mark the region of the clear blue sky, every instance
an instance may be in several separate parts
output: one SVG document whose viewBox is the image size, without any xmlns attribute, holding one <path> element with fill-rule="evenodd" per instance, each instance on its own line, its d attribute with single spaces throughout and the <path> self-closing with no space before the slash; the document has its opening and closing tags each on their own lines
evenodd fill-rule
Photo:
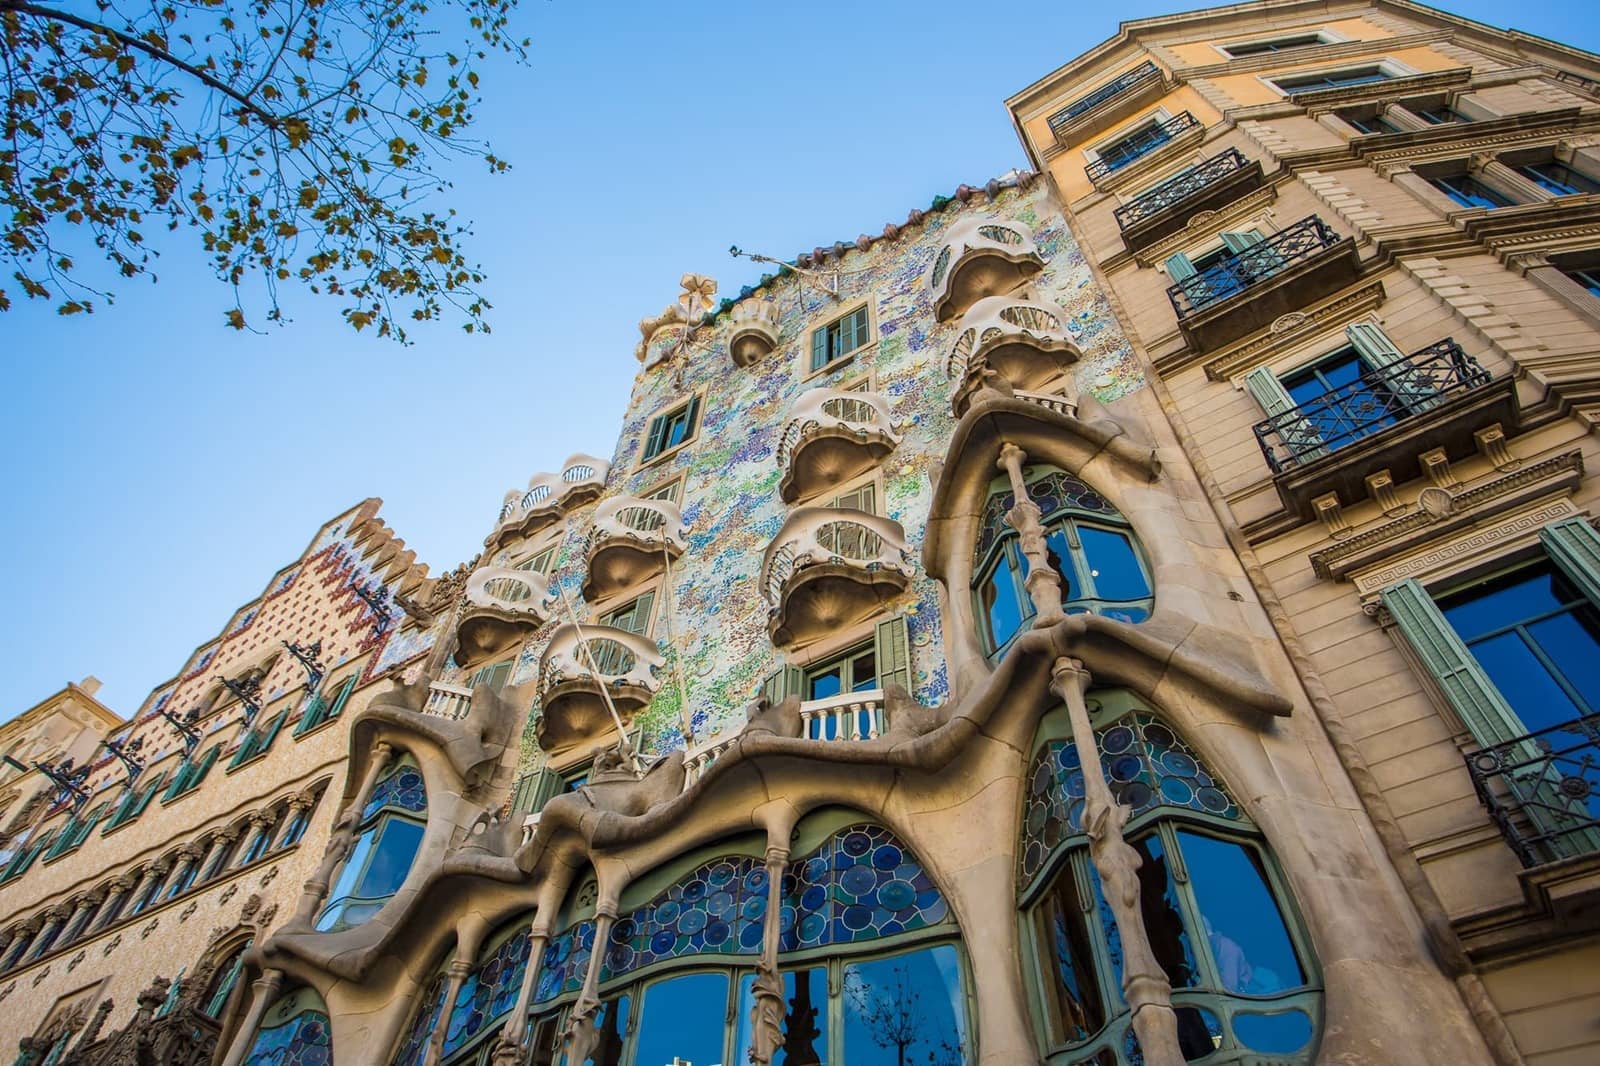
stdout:
<svg viewBox="0 0 1600 1066">
<path fill-rule="evenodd" d="M 0 320 L 0 348 L 13 380 L 0 398 L 0 433 L 12 485 L 0 532 L 10 606 L 2 624 L 12 663 L 0 676 L 0 720 L 88 673 L 104 680 L 103 699 L 125 716 L 302 548 L 321 522 L 368 495 L 383 497 L 385 518 L 437 572 L 474 554 L 507 489 L 579 450 L 608 456 L 636 367 L 637 321 L 671 301 L 683 271 L 711 273 L 731 295 L 760 271 L 726 254 L 731 243 L 779 257 L 881 228 L 962 182 L 977 184 L 1024 162 L 1002 99 L 1116 31 L 1116 21 L 1178 10 L 1184 0 L 984 5 L 961 1 L 661 4 L 524 0 L 520 29 L 535 40 L 531 67 L 492 70 L 478 127 L 516 167 L 508 176 L 459 175 L 457 205 L 479 225 L 472 249 L 489 274 L 494 334 L 470 337 L 453 328 L 417 329 L 410 349 L 347 330 L 333 302 L 289 293 L 290 326 L 244 336 L 223 326 L 228 293 L 205 273 L 198 246 L 167 244 L 158 283 L 124 286 L 114 307 L 66 320 L 26 301 Z M 1453 1 L 1451 11 L 1595 49 L 1600 43 L 1594 0 Z"/>
</svg>

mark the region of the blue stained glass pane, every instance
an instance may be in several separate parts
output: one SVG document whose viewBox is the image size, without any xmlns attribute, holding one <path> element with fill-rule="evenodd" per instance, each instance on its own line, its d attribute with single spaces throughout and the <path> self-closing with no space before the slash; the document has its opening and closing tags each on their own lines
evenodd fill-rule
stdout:
<svg viewBox="0 0 1600 1066">
<path fill-rule="evenodd" d="M 424 992 L 421 1008 L 417 1012 L 394 1060 L 393 1066 L 420 1066 L 425 1056 L 427 1042 L 438 1021 L 443 1003 L 445 976 L 439 973 Z"/>
<path fill-rule="evenodd" d="M 1311 1020 L 1305 1013 L 1297 1010 L 1276 1014 L 1238 1013 L 1233 1016 L 1233 1029 L 1240 1042 L 1254 1051 L 1281 1054 L 1294 1053 L 1310 1043 L 1313 1031 Z"/>
<path fill-rule="evenodd" d="M 1258 855 L 1253 849 L 1205 835 L 1181 831 L 1177 835 L 1204 926 L 1203 932 L 1227 991 L 1265 996 L 1303 985 L 1306 981 Z"/>
<path fill-rule="evenodd" d="M 1242 814 L 1228 792 L 1169 727 L 1150 714 L 1135 712 L 1096 730 L 1105 775 L 1119 801 L 1128 805 L 1135 817 L 1157 806 L 1177 807 L 1237 819 Z M 1039 749 L 1027 778 L 1028 789 L 1019 862 L 1024 887 L 1059 847 L 1082 833 L 1083 783 L 1076 746 L 1066 741 L 1051 741 Z"/>
<path fill-rule="evenodd" d="M 462 982 L 451 1011 L 443 1049 L 445 1056 L 453 1053 L 511 1011 L 519 994 L 529 956 L 531 940 L 530 929 L 524 928 L 479 961 L 474 969 Z"/>
<path fill-rule="evenodd" d="M 421 775 L 416 767 L 408 764 L 401 764 L 386 776 L 375 786 L 371 797 L 363 810 L 362 821 L 370 819 L 387 805 L 420 814 L 425 813 L 427 809 L 426 789 Z"/>
<path fill-rule="evenodd" d="M 265 1025 L 259 1030 L 245 1061 L 245 1066 L 328 1066 L 331 1062 L 331 1044 L 328 1017 L 321 1010 L 301 1009 L 284 1020 Z"/>
<path fill-rule="evenodd" d="M 885 958 L 849 963 L 844 967 L 843 990 L 844 1026 L 843 1060 L 853 1066 L 894 1066 L 923 1062 L 960 1066 L 966 1062 L 966 1034 L 959 958 L 953 945 L 940 945 Z"/>
</svg>

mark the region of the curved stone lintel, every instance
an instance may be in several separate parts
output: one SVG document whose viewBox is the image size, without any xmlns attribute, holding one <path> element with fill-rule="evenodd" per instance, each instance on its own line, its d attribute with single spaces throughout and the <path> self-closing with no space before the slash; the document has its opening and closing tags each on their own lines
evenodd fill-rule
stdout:
<svg viewBox="0 0 1600 1066">
<path fill-rule="evenodd" d="M 350 731 L 351 741 L 350 781 L 357 781 L 367 753 L 378 740 L 409 750 L 421 746 L 438 752 L 446 759 L 452 771 L 469 787 L 476 787 L 504 753 L 519 726 L 523 707 L 532 701 L 532 685 L 521 685 L 496 692 L 483 685 L 475 688 L 467 714 L 459 720 L 428 714 L 424 712 L 429 692 L 426 681 L 412 684 L 401 683 L 379 696 L 353 720 Z"/>
</svg>

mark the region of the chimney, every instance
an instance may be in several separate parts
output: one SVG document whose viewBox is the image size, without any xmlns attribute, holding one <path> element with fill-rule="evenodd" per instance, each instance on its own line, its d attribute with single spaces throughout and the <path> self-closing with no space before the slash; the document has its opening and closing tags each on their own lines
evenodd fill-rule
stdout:
<svg viewBox="0 0 1600 1066">
<path fill-rule="evenodd" d="M 76 684 L 76 687 L 86 695 L 92 697 L 97 693 L 102 686 L 102 682 L 97 678 L 92 675 L 86 675 L 81 681 Z"/>
</svg>

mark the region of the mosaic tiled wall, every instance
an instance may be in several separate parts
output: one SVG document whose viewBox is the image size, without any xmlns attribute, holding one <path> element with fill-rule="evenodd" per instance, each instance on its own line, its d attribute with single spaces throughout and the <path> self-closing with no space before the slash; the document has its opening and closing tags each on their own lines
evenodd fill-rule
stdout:
<svg viewBox="0 0 1600 1066">
<path fill-rule="evenodd" d="M 766 631 L 767 606 L 757 586 L 763 553 L 790 510 L 777 493 L 781 472 L 775 454 L 788 410 L 802 392 L 871 373 L 904 439 L 883 464 L 886 514 L 904 525 L 912 552 L 919 557 L 936 471 L 954 427 L 945 362 L 958 322 L 937 323 L 923 279 L 951 223 L 970 215 L 1023 222 L 1048 265 L 1033 284 L 1038 301 L 1062 308 L 1068 331 L 1085 356 L 1077 372 L 1080 389 L 1106 403 L 1144 386 L 1138 367 L 1064 222 L 1051 208 L 1043 184 L 931 212 L 923 225 L 844 256 L 837 304 L 811 283 L 783 277 L 754 297 L 773 299 L 780 316 L 780 347 L 749 368 L 736 369 L 727 352 L 728 316 L 695 334 L 687 355 L 649 365 L 638 376 L 613 459 L 606 493 L 641 493 L 679 474 L 687 475 L 681 498 L 690 548 L 673 570 L 677 608 L 671 640 L 660 609 L 653 632 L 668 659 L 659 693 L 643 716 L 646 750 L 664 751 L 684 744 L 675 670 L 682 666 L 697 741 L 737 725 L 762 679 L 782 663 Z M 908 617 L 917 699 L 934 706 L 948 697 L 936 584 L 920 575 L 889 611 Z M 807 379 L 802 361 L 810 332 L 870 293 L 878 324 L 878 340 L 839 371 Z M 664 463 L 639 470 L 638 459 L 651 418 L 701 387 L 707 388 L 697 441 Z M 593 617 L 578 591 L 584 573 L 581 546 L 593 505 L 568 516 L 553 574 L 580 621 Z M 558 600 L 557 617 L 527 643 L 513 680 L 532 679 L 545 640 L 569 609 Z M 524 762 L 538 761 L 531 720 L 524 741 Z M 527 546 L 511 546 L 496 561 L 523 557 Z"/>
</svg>

